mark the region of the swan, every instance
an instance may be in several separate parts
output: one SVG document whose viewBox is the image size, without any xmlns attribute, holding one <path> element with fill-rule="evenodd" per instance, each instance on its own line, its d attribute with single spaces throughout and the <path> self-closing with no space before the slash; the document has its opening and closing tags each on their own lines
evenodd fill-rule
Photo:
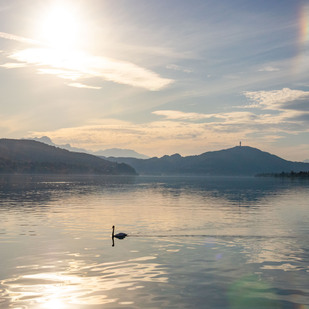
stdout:
<svg viewBox="0 0 309 309">
<path fill-rule="evenodd" d="M 114 235 L 115 226 L 113 226 L 112 229 L 112 238 L 114 238 L 114 237 L 118 239 L 123 239 L 128 235 L 125 233 L 121 233 L 123 232 L 115 234 Z"/>
</svg>

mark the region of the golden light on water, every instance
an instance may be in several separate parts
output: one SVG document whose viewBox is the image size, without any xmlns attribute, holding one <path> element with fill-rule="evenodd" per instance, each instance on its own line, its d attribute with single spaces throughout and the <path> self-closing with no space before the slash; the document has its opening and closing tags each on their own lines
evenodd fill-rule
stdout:
<svg viewBox="0 0 309 309">
<path fill-rule="evenodd" d="M 60 309 L 64 309 L 66 308 L 64 304 L 63 304 L 61 300 L 57 299 L 52 299 L 54 300 L 51 300 L 46 304 L 42 307 L 44 308 L 49 309 L 57 308 Z"/>
<path fill-rule="evenodd" d="M 142 282 L 158 282 L 165 283 L 168 279 L 161 266 L 153 261 L 157 257 L 147 256 L 126 261 L 88 265 L 82 261 L 77 262 L 70 260 L 66 263 L 65 270 L 59 272 L 50 270 L 49 272 L 43 271 L 46 267 L 40 267 L 36 265 L 24 266 L 23 268 L 33 274 L 20 275 L 22 276 L 7 279 L 0 282 L 5 288 L 5 293 L 0 293 L 0 298 L 7 299 L 14 304 L 21 305 L 31 306 L 31 308 L 58 309 L 64 309 L 73 308 L 79 305 L 101 305 L 118 302 L 118 298 L 108 295 L 110 291 L 120 288 L 125 288 L 129 291 L 133 291 L 144 287 Z M 63 263 L 59 261 L 58 264 Z"/>
</svg>

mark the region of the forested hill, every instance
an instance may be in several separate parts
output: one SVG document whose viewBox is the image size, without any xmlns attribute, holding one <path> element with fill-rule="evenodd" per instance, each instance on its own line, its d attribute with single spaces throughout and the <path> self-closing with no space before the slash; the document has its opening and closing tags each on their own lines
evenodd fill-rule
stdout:
<svg viewBox="0 0 309 309">
<path fill-rule="evenodd" d="M 124 163 L 111 162 L 95 156 L 83 153 L 72 152 L 36 141 L 30 140 L 0 139 L 0 173 L 29 173 L 52 174 L 93 174 L 116 175 L 132 175 L 136 174 L 135 170 L 130 166 Z"/>
<path fill-rule="evenodd" d="M 309 163 L 294 162 L 285 160 L 279 157 L 252 147 L 242 146 L 238 146 L 233 148 L 223 150 L 204 153 L 200 155 L 183 157 L 178 154 L 158 158 L 156 157 L 144 160 L 131 158 L 108 158 L 108 160 L 112 160 L 116 162 L 124 162 L 134 167 L 138 174 L 175 175 L 229 175 L 233 176 L 242 175 L 254 175 L 264 173 L 272 173 L 309 171 Z"/>
</svg>

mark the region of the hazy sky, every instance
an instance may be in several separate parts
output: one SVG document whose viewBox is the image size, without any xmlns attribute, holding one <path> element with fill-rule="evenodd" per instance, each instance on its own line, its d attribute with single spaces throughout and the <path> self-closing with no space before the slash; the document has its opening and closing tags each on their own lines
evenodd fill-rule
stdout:
<svg viewBox="0 0 309 309">
<path fill-rule="evenodd" d="M 94 150 L 110 148 L 128 148 L 152 156 L 177 153 L 184 155 L 198 154 L 208 151 L 232 147 L 240 143 L 258 148 L 291 160 L 309 159 L 309 1 L 287 0 L 266 1 L 240 0 L 76 0 L 72 1 L 24 0 L 0 0 L 0 138 L 23 138 L 48 136 L 57 144 L 69 143 L 73 146 Z"/>
</svg>

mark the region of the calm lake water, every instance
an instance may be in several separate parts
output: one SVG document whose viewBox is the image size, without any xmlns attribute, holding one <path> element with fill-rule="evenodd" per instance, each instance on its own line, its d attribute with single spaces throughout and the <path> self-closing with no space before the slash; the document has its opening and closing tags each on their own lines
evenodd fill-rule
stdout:
<svg viewBox="0 0 309 309">
<path fill-rule="evenodd" d="M 0 176 L 0 308 L 41 308 L 56 309 L 79 308 L 251 308 L 309 308 L 309 181 L 263 178 L 154 177 L 80 177 Z M 116 225 L 116 232 L 125 232 L 130 235 L 122 240 L 115 239 L 113 247 L 111 238 L 112 225 Z"/>
</svg>

